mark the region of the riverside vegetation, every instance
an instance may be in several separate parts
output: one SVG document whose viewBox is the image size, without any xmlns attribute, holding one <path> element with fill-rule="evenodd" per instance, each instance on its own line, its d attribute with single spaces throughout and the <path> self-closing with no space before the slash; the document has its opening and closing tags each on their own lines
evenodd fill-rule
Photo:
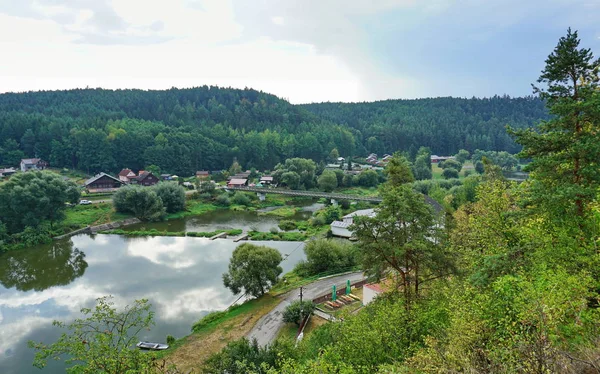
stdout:
<svg viewBox="0 0 600 374">
<path fill-rule="evenodd" d="M 547 60 L 536 90 L 551 114 L 534 129 L 510 128 L 499 140 L 513 136 L 523 147 L 520 157 L 529 158 L 530 179 L 520 184 L 506 180 L 498 161 L 483 155 L 477 167 L 482 174 L 468 176 L 455 186 L 446 189 L 436 182 L 414 182 L 415 175 L 421 172 L 411 152 L 396 154 L 387 166 L 380 191 L 383 201 L 374 217 L 359 217 L 352 228 L 358 237 L 358 260 L 366 272 L 380 279 L 387 278 L 391 285 L 387 292 L 357 314 L 347 317 L 342 323 L 326 324 L 316 329 L 296 346 L 283 339 L 265 348 L 243 339 L 229 342 L 222 351 L 208 358 L 204 352 L 195 354 L 203 361 L 203 372 L 252 373 L 416 373 L 460 372 L 487 373 L 600 372 L 599 312 L 600 256 L 599 249 L 600 206 L 598 202 L 600 145 L 597 141 L 600 125 L 599 61 L 594 59 L 590 50 L 581 48 L 577 34 L 569 29 Z M 236 310 L 251 310 L 253 305 L 263 305 L 260 315 L 278 303 L 268 294 L 227 312 L 211 316 L 195 325 L 196 333 L 214 331 L 220 323 L 232 322 Z M 366 103 L 353 106 L 322 105 L 330 117 L 346 115 L 348 108 L 362 108 L 357 125 L 364 125 L 364 118 L 378 118 Z M 437 215 L 415 189 L 416 183 L 442 204 L 445 210 Z M 298 178 L 288 168 L 280 177 L 291 184 L 313 186 L 319 180 Z M 354 258 L 354 249 L 337 249 L 328 260 L 335 264 Z M 229 329 L 250 330 L 245 321 L 256 321 L 256 315 L 248 319 L 241 318 L 227 325 Z M 306 271 L 321 263 L 320 251 L 313 265 L 307 251 L 307 263 L 297 269 Z M 336 215 L 335 208 L 328 207 L 320 214 L 323 220 Z M 321 188 L 329 188 L 333 182 L 329 173 Z M 459 165 L 450 162 L 445 169 L 457 170 Z M 179 342 L 181 350 L 192 341 Z M 83 357 L 83 365 L 96 364 Z"/>
</svg>

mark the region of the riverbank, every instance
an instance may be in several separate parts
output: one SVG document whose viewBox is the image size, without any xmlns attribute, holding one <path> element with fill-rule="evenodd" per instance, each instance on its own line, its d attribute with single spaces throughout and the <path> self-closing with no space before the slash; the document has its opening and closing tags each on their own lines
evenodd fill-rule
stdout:
<svg viewBox="0 0 600 374">
<path fill-rule="evenodd" d="M 319 278 L 301 279 L 296 274 L 292 277 L 300 282 L 296 284 L 291 284 L 287 282 L 290 276 L 284 276 L 278 284 L 269 292 L 262 296 L 231 307 L 225 311 L 213 312 L 205 316 L 192 326 L 192 334 L 179 339 L 166 351 L 156 353 L 158 358 L 164 358 L 176 365 L 178 369 L 184 372 L 201 369 L 203 364 L 211 355 L 220 351 L 230 342 L 245 337 L 251 339 L 256 338 L 262 346 L 270 343 L 280 336 L 285 337 L 292 336 L 290 327 L 283 322 L 278 314 L 293 300 L 298 297 L 295 292 L 288 292 L 302 285 L 307 298 L 313 298 L 331 290 L 332 285 L 345 283 L 346 279 L 362 277 L 362 273 L 346 273 L 337 276 L 333 275 Z M 312 324 L 310 329 L 305 331 L 305 335 L 321 324 L 320 321 Z"/>
</svg>

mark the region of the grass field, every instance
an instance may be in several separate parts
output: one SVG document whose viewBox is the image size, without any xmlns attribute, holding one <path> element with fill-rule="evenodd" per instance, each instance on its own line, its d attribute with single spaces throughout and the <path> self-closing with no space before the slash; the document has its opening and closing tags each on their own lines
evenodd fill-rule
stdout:
<svg viewBox="0 0 600 374">
<path fill-rule="evenodd" d="M 440 168 L 438 164 L 434 163 L 432 165 L 432 179 L 443 179 L 442 175 L 443 169 Z M 467 170 L 471 170 L 474 174 L 474 167 L 472 163 L 473 162 L 468 161 L 466 162 L 465 162 L 459 174 L 459 179 L 464 179 L 465 177 L 465 171 Z"/>
<path fill-rule="evenodd" d="M 98 225 L 115 221 L 123 220 L 132 217 L 129 215 L 115 212 L 111 203 L 101 203 L 100 204 L 84 205 L 79 205 L 66 209 L 66 218 L 61 222 L 61 226 L 74 229 L 81 228 L 90 225 Z"/>
</svg>

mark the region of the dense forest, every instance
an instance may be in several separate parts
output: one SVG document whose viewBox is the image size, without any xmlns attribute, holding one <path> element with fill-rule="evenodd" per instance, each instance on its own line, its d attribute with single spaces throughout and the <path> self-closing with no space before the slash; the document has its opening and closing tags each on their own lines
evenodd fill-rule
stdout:
<svg viewBox="0 0 600 374">
<path fill-rule="evenodd" d="M 312 159 L 318 162 L 325 161 L 335 147 L 341 156 L 363 156 L 370 152 L 383 153 L 406 151 L 414 156 L 420 146 L 429 146 L 436 154 L 454 154 L 460 149 L 506 150 L 513 153 L 520 149 L 505 133 L 505 124 L 521 129 L 530 126 L 547 117 L 542 101 L 534 98 L 495 97 L 488 99 L 466 99 L 446 98 L 352 104 L 318 104 L 295 106 L 275 96 L 250 89 L 244 90 L 203 86 L 189 89 L 173 89 L 161 91 L 87 89 L 0 94 L 0 165 L 16 166 L 22 157 L 41 157 L 55 167 L 77 168 L 90 173 L 102 171 L 117 171 L 126 166 L 135 170 L 155 165 L 165 172 L 189 175 L 198 170 L 216 170 L 228 167 L 235 157 L 245 168 L 270 169 L 287 158 L 300 157 Z"/>
<path fill-rule="evenodd" d="M 393 100 L 359 103 L 324 103 L 303 105 L 302 107 L 326 120 L 345 125 L 362 135 L 363 144 L 369 151 L 381 154 L 393 150 L 402 150 L 414 155 L 420 146 L 426 146 L 439 155 L 455 154 L 460 148 L 472 152 L 477 149 L 504 151 L 515 153 L 521 149 L 507 133 L 505 128 L 507 124 L 517 128 L 532 126 L 541 119 L 547 119 L 548 115 L 543 101 L 536 97 L 513 98 L 506 96 L 495 96 L 491 98 L 473 98 L 469 99 L 448 97 L 411 100 Z"/>
</svg>

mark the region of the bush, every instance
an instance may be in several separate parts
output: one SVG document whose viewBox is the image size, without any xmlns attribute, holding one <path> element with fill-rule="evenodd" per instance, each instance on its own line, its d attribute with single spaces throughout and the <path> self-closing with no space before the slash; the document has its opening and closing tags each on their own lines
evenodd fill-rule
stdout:
<svg viewBox="0 0 600 374">
<path fill-rule="evenodd" d="M 219 196 L 215 199 L 215 203 L 216 205 L 225 206 L 230 206 L 231 204 L 231 203 L 228 197 L 224 194 Z"/>
<path fill-rule="evenodd" d="M 279 232 L 277 228 L 275 227 L 271 227 L 270 229 L 270 233 L 273 234 L 278 234 Z"/>
<path fill-rule="evenodd" d="M 242 205 L 247 206 L 251 205 L 251 198 L 245 193 L 237 190 L 231 200 L 232 203 L 238 205 Z"/>
<path fill-rule="evenodd" d="M 450 167 L 445 169 L 444 169 L 442 173 L 443 178 L 448 179 L 460 178 L 459 177 L 459 172 L 457 169 L 451 168 Z"/>
<path fill-rule="evenodd" d="M 174 213 L 185 210 L 185 189 L 181 186 L 175 183 L 171 182 L 160 182 L 152 188 L 157 195 L 161 199 L 166 212 L 170 213 Z"/>
<path fill-rule="evenodd" d="M 298 326 L 300 326 L 301 322 L 314 311 L 316 307 L 312 301 L 304 301 L 296 300 L 286 307 L 282 315 L 284 322 L 290 323 L 294 323 Z"/>
<path fill-rule="evenodd" d="M 290 220 L 281 220 L 278 225 L 281 230 L 288 231 L 293 230 L 297 228 L 297 226 L 295 222 Z"/>
<path fill-rule="evenodd" d="M 348 200 L 341 200 L 339 204 L 342 209 L 349 209 L 351 205 L 351 202 Z"/>
<path fill-rule="evenodd" d="M 166 213 L 161 199 L 154 190 L 139 186 L 129 185 L 118 190 L 113 197 L 113 205 L 118 212 L 126 213 L 130 213 L 142 221 L 154 221 L 162 219 Z"/>
<path fill-rule="evenodd" d="M 333 271 L 342 270 L 355 266 L 359 263 L 359 253 L 354 245 L 349 243 L 334 239 L 319 239 L 308 242 L 304 249 L 307 258 L 305 268 L 309 273 L 305 275 L 315 275 L 320 273 Z"/>
<path fill-rule="evenodd" d="M 171 335 L 167 335 L 166 338 L 166 343 L 169 345 L 171 345 L 175 343 L 176 339 Z"/>
</svg>

